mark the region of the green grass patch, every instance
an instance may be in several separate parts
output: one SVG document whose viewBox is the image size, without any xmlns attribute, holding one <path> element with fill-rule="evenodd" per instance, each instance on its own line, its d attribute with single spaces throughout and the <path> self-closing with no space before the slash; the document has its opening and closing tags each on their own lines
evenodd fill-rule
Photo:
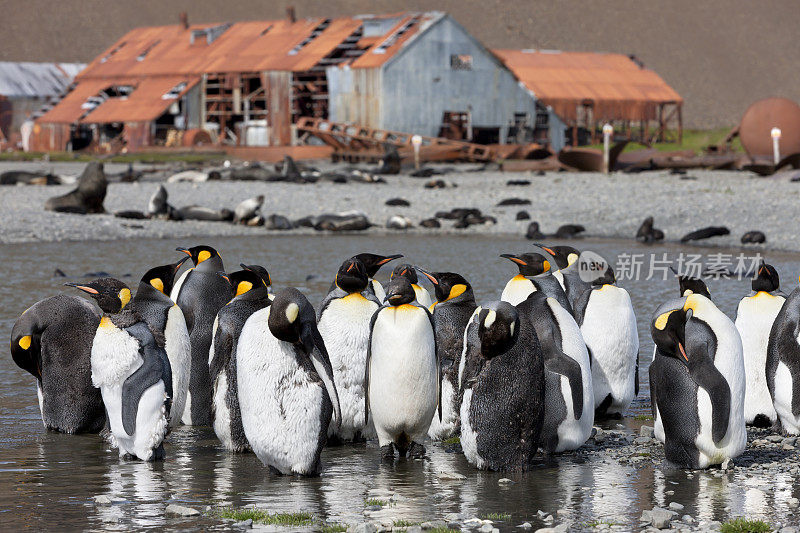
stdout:
<svg viewBox="0 0 800 533">
<path fill-rule="evenodd" d="M 369 498 L 364 500 L 364 505 L 367 506 L 386 506 L 390 503 L 386 500 L 371 498 Z"/>
<path fill-rule="evenodd" d="M 414 522 L 406 520 L 400 519 L 393 521 L 393 527 L 404 528 L 415 526 L 421 524 L 418 522 Z"/>
<path fill-rule="evenodd" d="M 336 523 L 330 523 L 328 524 L 322 524 L 320 529 L 321 533 L 341 533 L 346 532 L 348 528 L 346 524 Z"/>
<path fill-rule="evenodd" d="M 650 415 L 643 414 L 639 414 L 634 417 L 635 420 L 642 421 L 652 421 L 653 419 L 654 418 Z"/>
<path fill-rule="evenodd" d="M 512 517 L 510 513 L 489 513 L 484 515 L 484 519 L 495 521 L 501 521 L 508 520 Z"/>
<path fill-rule="evenodd" d="M 428 530 L 427 529 L 428 533 L 454 533 L 459 531 L 461 530 L 451 529 L 447 527 L 436 527 L 438 528 L 433 528 Z"/>
<path fill-rule="evenodd" d="M 0 156 L 0 161 L 42 161 L 46 156 L 49 162 L 88 162 L 98 160 L 103 162 L 120 163 L 145 163 L 149 164 L 174 162 L 197 163 L 220 161 L 228 158 L 224 153 L 216 152 L 203 153 L 183 152 L 169 152 L 163 153 L 159 152 L 147 153 L 149 152 L 112 155 L 103 157 L 99 157 L 95 155 L 72 152 L 2 152 Z"/>
<path fill-rule="evenodd" d="M 592 521 L 586 522 L 582 525 L 587 528 L 594 528 L 603 525 L 613 526 L 618 525 L 622 525 L 615 522 L 608 520 L 594 520 Z"/>
<path fill-rule="evenodd" d="M 772 529 L 771 525 L 761 520 L 750 520 L 743 518 L 737 518 L 728 521 L 722 524 L 720 530 L 721 533 L 769 533 Z"/>
<path fill-rule="evenodd" d="M 451 445 L 461 444 L 460 443 L 460 438 L 457 436 L 453 437 L 451 437 L 442 441 L 442 444 L 450 446 Z"/>
<path fill-rule="evenodd" d="M 307 512 L 289 513 L 271 513 L 265 510 L 252 507 L 250 508 L 223 508 L 217 509 L 211 512 L 221 518 L 242 521 L 252 519 L 254 523 L 285 526 L 301 526 L 313 524 L 314 519 L 312 514 Z"/>
<path fill-rule="evenodd" d="M 708 130 L 683 129 L 683 143 L 672 142 L 652 144 L 652 148 L 662 151 L 692 150 L 696 153 L 702 153 L 707 146 L 716 145 L 721 143 L 730 131 L 730 126 Z M 639 150 L 645 147 L 639 143 L 631 142 L 625 147 L 624 152 L 634 151 Z M 743 152 L 744 150 L 738 137 L 731 142 L 731 147 L 734 152 Z M 590 146 L 602 150 L 603 146 L 602 142 Z M 677 132 L 670 132 L 670 136 L 677 138 Z M 598 138 L 602 141 L 602 133 Z"/>
<path fill-rule="evenodd" d="M 649 452 L 638 452 L 633 455 L 638 456 L 650 458 L 651 457 L 651 453 Z"/>
</svg>

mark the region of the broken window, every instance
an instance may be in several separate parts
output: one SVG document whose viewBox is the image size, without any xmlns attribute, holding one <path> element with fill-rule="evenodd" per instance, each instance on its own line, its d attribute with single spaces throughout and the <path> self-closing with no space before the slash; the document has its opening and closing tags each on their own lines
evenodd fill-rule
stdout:
<svg viewBox="0 0 800 533">
<path fill-rule="evenodd" d="M 137 57 L 137 61 L 143 61 L 151 50 L 160 43 L 160 39 L 158 39 L 153 42 L 138 56 Z"/>
<path fill-rule="evenodd" d="M 454 54 L 450 56 L 450 66 L 452 70 L 472 70 L 473 60 L 472 55 L 464 54 Z"/>
<path fill-rule="evenodd" d="M 319 36 L 330 24 L 331 20 L 326 18 L 323 22 L 313 29 L 313 31 L 301 42 L 288 52 L 288 55 L 296 55 L 304 47 Z"/>
<path fill-rule="evenodd" d="M 192 30 L 190 36 L 190 44 L 194 45 L 197 39 L 201 39 L 205 37 L 206 44 L 209 45 L 222 35 L 232 24 L 229 23 L 219 25 L 206 28 L 196 29 Z"/>
<path fill-rule="evenodd" d="M 125 46 L 126 42 L 122 42 L 111 50 L 106 55 L 101 58 L 100 62 L 103 63 L 107 62 L 112 56 L 118 52 L 121 48 Z"/>
<path fill-rule="evenodd" d="M 167 92 L 163 94 L 161 98 L 164 100 L 171 99 L 177 99 L 187 86 L 187 82 L 181 82 L 172 88 Z"/>
<path fill-rule="evenodd" d="M 397 42 L 401 36 L 408 32 L 419 20 L 421 16 L 417 15 L 410 19 L 394 32 L 377 47 L 373 51 L 373 53 L 380 54 L 386 53 L 386 50 Z"/>
</svg>

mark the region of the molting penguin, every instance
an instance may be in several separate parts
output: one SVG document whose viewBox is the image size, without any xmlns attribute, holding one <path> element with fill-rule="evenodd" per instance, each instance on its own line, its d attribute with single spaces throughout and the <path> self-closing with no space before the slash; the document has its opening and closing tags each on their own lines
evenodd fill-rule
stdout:
<svg viewBox="0 0 800 533">
<path fill-rule="evenodd" d="M 543 352 L 545 375 L 545 413 L 539 446 L 547 453 L 578 449 L 590 436 L 594 419 L 594 399 L 589 355 L 579 328 L 572 315 L 568 312 L 553 298 L 547 297 L 542 291 L 536 291 L 516 307 L 521 321 L 530 320 Z"/>
<path fill-rule="evenodd" d="M 784 303 L 771 328 L 767 350 L 766 371 L 767 384 L 777 416 L 776 427 L 785 433 L 796 435 L 800 434 L 800 287 L 794 289 Z"/>
<path fill-rule="evenodd" d="M 461 397 L 458 377 L 463 351 L 465 329 L 477 306 L 471 285 L 460 274 L 447 272 L 431 273 L 420 270 L 434 285 L 437 302 L 433 305 L 433 317 L 438 359 L 442 376 L 441 408 L 442 417 L 433 419 L 428 434 L 432 439 L 447 439 L 459 431 Z"/>
<path fill-rule="evenodd" d="M 268 272 L 259 265 L 240 265 L 245 269 L 227 275 L 220 273 L 230 284 L 235 294 L 234 298 L 218 312 L 215 322 L 211 350 L 209 356 L 209 371 L 213 386 L 212 408 L 213 426 L 216 434 L 227 451 L 240 452 L 250 449 L 242 424 L 238 395 L 237 366 L 237 350 L 239 338 L 247 319 L 253 314 L 271 304 L 268 288 L 271 282 Z"/>
<path fill-rule="evenodd" d="M 466 332 L 464 363 L 460 378 L 463 397 L 461 405 L 461 444 L 468 461 L 481 469 L 508 471 L 527 471 L 538 448 L 544 416 L 545 385 L 543 355 L 536 333 L 528 320 L 520 321 L 516 308 L 507 302 L 494 302 L 477 308 Z"/>
<path fill-rule="evenodd" d="M 368 289 L 369 278 L 365 266 L 356 256 L 343 262 L 336 275 L 334 289 L 330 291 L 321 304 L 317 326 L 326 346 L 332 365 L 334 378 L 342 411 L 341 425 L 336 436 L 343 441 L 360 440 L 365 437 L 364 414 L 364 382 L 371 321 L 372 317 L 381 305 L 373 292 Z M 332 436 L 334 428 L 329 427 Z"/>
<path fill-rule="evenodd" d="M 194 267 L 183 273 L 173 289 L 171 297 L 183 311 L 187 327 L 190 335 L 192 352 L 189 386 L 185 410 L 182 415 L 182 421 L 189 425 L 211 425 L 211 408 L 212 386 L 209 374 L 208 361 L 214 322 L 217 312 L 234 296 L 229 283 L 217 274 L 224 269 L 223 261 L 215 249 L 207 246 L 197 246 L 188 249 L 178 248 L 192 259 Z"/>
<path fill-rule="evenodd" d="M 410 281 L 415 292 L 417 304 L 418 303 L 427 309 L 434 303 L 428 291 L 420 285 L 416 269 L 413 265 L 407 264 L 401 264 L 394 269 L 390 276 L 390 280 L 397 276 L 406 277 Z"/>
<path fill-rule="evenodd" d="M 395 259 L 404 257 L 400 254 L 385 256 L 369 253 L 361 253 L 354 256 L 364 264 L 369 280 L 369 287 L 379 301 L 383 302 L 385 298 L 385 292 L 381 284 L 374 277 L 382 266 Z"/>
<path fill-rule="evenodd" d="M 374 314 L 370 327 L 370 338 L 365 381 L 366 385 L 365 415 L 372 414 L 372 421 L 377 434 L 383 458 L 390 459 L 394 457 L 394 447 L 402 457 L 407 453 L 414 457 L 424 456 L 425 450 L 422 444 L 438 406 L 440 420 L 442 415 L 441 402 L 441 377 L 437 355 L 433 319 L 428 311 L 414 302 L 415 294 L 410 282 L 404 277 L 395 277 L 387 286 L 387 303 Z"/>
<path fill-rule="evenodd" d="M 766 375 L 767 350 L 772 326 L 786 299 L 785 295 L 780 291 L 778 273 L 772 265 L 762 263 L 751 284 L 753 292 L 741 300 L 738 306 L 735 324 L 742 341 L 746 380 L 744 407 L 745 423 L 768 428 L 776 419 L 776 414 L 767 384 Z"/>
<path fill-rule="evenodd" d="M 666 460 L 685 468 L 704 468 L 737 456 L 744 450 L 747 439 L 743 410 L 745 387 L 744 366 L 741 341 L 733 322 L 706 297 L 698 294 L 691 294 L 685 297 L 665 303 L 657 309 L 651 322 L 651 333 L 656 346 L 656 355 L 649 369 L 652 407 L 657 421 L 656 436 L 665 443 Z"/>
<path fill-rule="evenodd" d="M 163 458 L 164 452 L 162 442 L 168 430 L 168 422 L 172 384 L 170 364 L 164 349 L 158 345 L 148 325 L 132 306 L 127 305 L 131 299 L 130 289 L 121 281 L 111 278 L 102 278 L 83 285 L 73 283 L 67 284 L 87 293 L 98 302 L 103 314 L 93 342 L 91 359 L 93 384 L 101 390 L 110 426 L 112 447 L 118 447 L 120 457 L 129 454 L 146 461 Z"/>
<path fill-rule="evenodd" d="M 286 288 L 277 293 L 271 305 L 255 312 L 248 318 L 240 335 L 236 353 L 237 365 L 238 393 L 243 428 L 248 442 L 262 463 L 284 474 L 314 475 L 319 472 L 320 454 L 325 443 L 332 412 L 336 424 L 340 424 L 341 416 L 332 369 L 324 343 L 317 329 L 314 310 L 304 295 L 294 288 Z"/>
<path fill-rule="evenodd" d="M 639 343 L 636 319 L 630 297 L 626 290 L 615 285 L 616 280 L 612 268 L 608 267 L 606 273 L 593 281 L 590 289 L 583 292 L 576 302 L 574 309 L 574 316 L 581 329 L 582 336 L 591 355 L 595 417 L 614 416 L 620 418 L 638 393 L 638 365 Z"/>
<path fill-rule="evenodd" d="M 46 428 L 64 433 L 99 432 L 103 428 L 106 418 L 100 391 L 91 384 L 91 352 L 94 336 L 100 321 L 100 316 L 92 305 L 82 298 L 61 294 L 38 302 L 24 312 L 14 324 L 11 334 L 11 352 L 14 363 L 37 378 L 37 392 L 42 420 Z"/>
<path fill-rule="evenodd" d="M 148 325 L 158 344 L 165 349 L 170 363 L 172 378 L 172 392 L 170 415 L 170 423 L 172 427 L 179 425 L 186 402 L 191 364 L 191 343 L 183 312 L 168 295 L 171 293 L 175 274 L 186 258 L 184 258 L 176 263 L 153 268 L 142 277 L 133 301 L 134 309 Z"/>
<path fill-rule="evenodd" d="M 523 301 L 534 291 L 542 291 L 548 296 L 557 300 L 568 312 L 572 313 L 572 309 L 565 292 L 558 279 L 553 274 L 554 264 L 539 253 L 526 253 L 521 255 L 503 254 L 499 257 L 508 259 L 516 264 L 520 273 L 508 282 L 502 294 L 500 299 L 515 305 Z"/>
</svg>

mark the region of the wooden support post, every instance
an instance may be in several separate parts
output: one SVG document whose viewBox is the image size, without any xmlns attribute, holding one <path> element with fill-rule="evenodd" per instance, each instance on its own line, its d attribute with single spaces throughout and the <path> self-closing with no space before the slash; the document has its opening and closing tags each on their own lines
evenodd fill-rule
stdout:
<svg viewBox="0 0 800 533">
<path fill-rule="evenodd" d="M 678 145 L 682 145 L 683 136 L 682 113 L 682 103 L 678 103 L 677 106 L 678 128 Z"/>
</svg>

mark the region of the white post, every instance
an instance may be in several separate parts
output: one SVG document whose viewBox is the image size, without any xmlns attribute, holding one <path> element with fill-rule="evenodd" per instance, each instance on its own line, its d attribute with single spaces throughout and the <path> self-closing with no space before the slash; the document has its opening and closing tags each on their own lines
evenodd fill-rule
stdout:
<svg viewBox="0 0 800 533">
<path fill-rule="evenodd" d="M 773 154 L 774 164 L 777 165 L 780 160 L 780 153 L 779 142 L 781 135 L 781 131 L 778 127 L 773 127 L 770 133 L 772 138 L 773 146 Z"/>
<path fill-rule="evenodd" d="M 611 137 L 613 133 L 613 126 L 607 122 L 602 128 L 603 136 L 603 169 L 604 173 L 608 174 L 610 170 L 609 166 L 610 162 L 610 143 Z"/>
<path fill-rule="evenodd" d="M 422 137 L 416 134 L 412 136 L 411 140 L 414 152 L 415 170 L 419 170 L 420 166 L 420 147 L 422 143 Z"/>
</svg>

